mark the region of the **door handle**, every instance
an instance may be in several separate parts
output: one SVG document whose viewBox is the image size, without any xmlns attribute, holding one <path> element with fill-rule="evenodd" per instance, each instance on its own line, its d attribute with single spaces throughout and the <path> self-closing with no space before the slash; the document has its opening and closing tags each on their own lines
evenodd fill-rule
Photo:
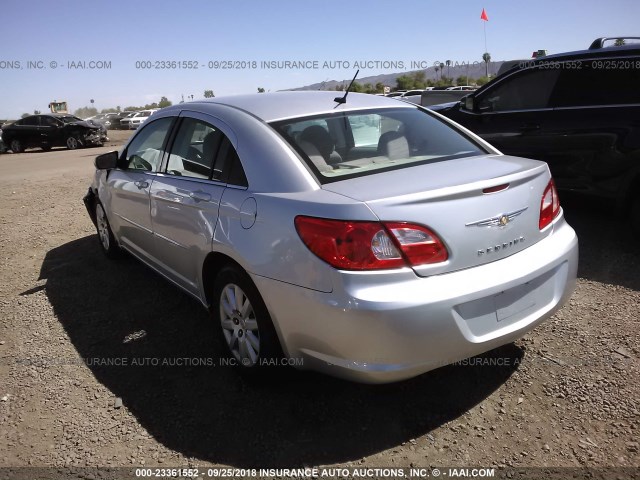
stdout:
<svg viewBox="0 0 640 480">
<path fill-rule="evenodd" d="M 211 200 L 211 195 L 207 193 L 199 191 L 194 191 L 196 192 L 190 192 L 188 196 L 196 201 L 203 201 L 207 202 Z"/>
<path fill-rule="evenodd" d="M 149 183 L 145 181 L 137 181 L 133 184 L 140 189 L 141 189 L 149 187 Z"/>
</svg>

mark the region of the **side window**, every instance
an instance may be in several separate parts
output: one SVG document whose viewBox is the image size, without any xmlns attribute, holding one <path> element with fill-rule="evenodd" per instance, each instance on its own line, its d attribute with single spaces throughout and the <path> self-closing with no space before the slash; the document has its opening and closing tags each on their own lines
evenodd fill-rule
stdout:
<svg viewBox="0 0 640 480">
<path fill-rule="evenodd" d="M 240 160 L 235 149 L 229 140 L 224 136 L 215 165 L 213 177 L 232 185 L 244 187 L 248 187 L 248 182 Z"/>
<path fill-rule="evenodd" d="M 549 101 L 560 71 L 556 69 L 543 70 L 539 69 L 531 69 L 519 72 L 506 79 L 495 87 L 485 92 L 479 102 L 478 106 L 481 111 L 490 111 L 494 112 L 533 109 L 550 108 Z"/>
<path fill-rule="evenodd" d="M 607 60 L 596 60 L 583 63 L 583 70 L 563 70 L 554 93 L 554 107 L 569 107 L 636 104 L 640 103 L 640 70 L 632 68 L 602 68 L 607 66 Z M 617 66 L 625 66 L 625 62 L 631 65 L 640 60 L 610 60 L 611 64 Z M 589 65 L 589 70 L 584 72 L 585 64 Z M 599 65 L 601 68 L 593 68 Z"/>
<path fill-rule="evenodd" d="M 22 122 L 22 125 L 29 126 L 38 126 L 39 124 L 39 117 L 37 116 L 26 117 Z"/>
<path fill-rule="evenodd" d="M 191 118 L 184 118 L 181 123 L 167 163 L 166 173 L 172 175 L 206 179 L 211 177 L 213 163 L 221 143 L 223 134 L 211 125 L 203 121 Z"/>
<path fill-rule="evenodd" d="M 173 122 L 174 118 L 170 117 L 166 117 L 145 125 L 135 137 L 129 145 L 126 152 L 125 168 L 128 169 L 148 171 L 156 171 L 162 160 L 167 135 Z"/>
<path fill-rule="evenodd" d="M 58 122 L 55 118 L 51 117 L 50 117 L 45 116 L 41 117 L 41 122 L 43 126 L 47 126 L 54 127 L 58 126 Z"/>
</svg>

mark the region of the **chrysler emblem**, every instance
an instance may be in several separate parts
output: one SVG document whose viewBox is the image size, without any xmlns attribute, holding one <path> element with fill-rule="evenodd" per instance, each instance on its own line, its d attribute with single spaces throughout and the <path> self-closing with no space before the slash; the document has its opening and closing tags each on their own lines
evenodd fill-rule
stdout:
<svg viewBox="0 0 640 480">
<path fill-rule="evenodd" d="M 472 222 L 466 224 L 467 227 L 472 226 L 476 226 L 480 227 L 487 226 L 496 226 L 503 227 L 510 223 L 514 219 L 528 209 L 528 207 L 524 207 L 524 208 L 514 211 L 507 213 L 500 214 L 493 217 L 488 218 Z"/>
</svg>

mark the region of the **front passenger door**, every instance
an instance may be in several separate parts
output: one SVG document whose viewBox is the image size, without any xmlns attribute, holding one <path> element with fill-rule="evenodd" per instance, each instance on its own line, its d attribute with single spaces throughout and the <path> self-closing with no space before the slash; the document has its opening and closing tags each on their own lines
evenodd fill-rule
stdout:
<svg viewBox="0 0 640 480">
<path fill-rule="evenodd" d="M 124 248 L 148 263 L 156 265 L 151 221 L 149 193 L 157 172 L 162 162 L 166 147 L 169 132 L 176 117 L 164 117 L 150 123 L 140 130 L 130 142 L 123 153 L 118 168 L 110 172 L 107 182 L 108 208 L 109 220 L 115 235 Z"/>
<path fill-rule="evenodd" d="M 487 141 L 506 154 L 538 159 L 543 159 L 549 148 L 547 130 L 553 114 L 553 110 L 550 99 L 559 74 L 559 70 L 550 70 L 534 68 L 517 72 L 498 83 L 493 88 L 489 88 L 477 97 L 477 111 L 469 115 L 475 118 L 475 124 L 469 128 Z"/>
</svg>

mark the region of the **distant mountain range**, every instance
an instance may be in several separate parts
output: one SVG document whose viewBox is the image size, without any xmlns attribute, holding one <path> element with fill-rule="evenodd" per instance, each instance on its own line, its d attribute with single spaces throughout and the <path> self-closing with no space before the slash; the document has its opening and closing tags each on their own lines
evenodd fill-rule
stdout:
<svg viewBox="0 0 640 480">
<path fill-rule="evenodd" d="M 441 71 L 436 72 L 435 67 L 430 67 L 425 70 L 420 70 L 408 71 L 358 78 L 356 80 L 359 84 L 363 85 L 368 83 L 374 85 L 379 82 L 392 88 L 396 88 L 396 80 L 399 76 L 406 75 L 419 71 L 425 72 L 426 79 L 436 80 L 440 78 Z M 484 62 L 476 62 L 466 65 L 444 67 L 444 76 L 455 79 L 460 76 L 466 76 L 472 79 L 476 79 L 485 76 L 485 66 Z M 314 90 L 334 90 L 336 86 L 341 85 L 347 86 L 351 80 L 351 78 L 343 80 L 330 80 L 301 87 L 292 88 L 287 90 L 295 91 Z M 489 71 L 490 75 L 495 76 L 504 61 L 489 62 Z"/>
</svg>

